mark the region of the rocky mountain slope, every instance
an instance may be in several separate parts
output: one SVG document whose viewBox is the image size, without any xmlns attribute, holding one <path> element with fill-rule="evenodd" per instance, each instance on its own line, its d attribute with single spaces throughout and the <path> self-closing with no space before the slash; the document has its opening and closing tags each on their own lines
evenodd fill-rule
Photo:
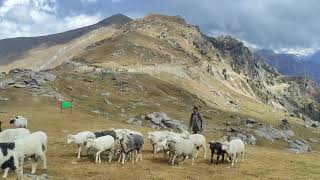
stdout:
<svg viewBox="0 0 320 180">
<path fill-rule="evenodd" d="M 180 17 L 173 17 L 158 15 L 150 15 L 142 19 L 133 21 L 125 25 L 116 32 L 109 38 L 104 39 L 89 46 L 82 52 L 74 57 L 74 60 L 87 62 L 99 67 L 120 68 L 133 73 L 146 73 L 152 76 L 171 83 L 176 84 L 180 87 L 187 90 L 207 103 L 220 107 L 222 109 L 230 109 L 230 103 L 236 105 L 231 108 L 234 111 L 240 111 L 242 105 L 241 101 L 244 97 L 267 104 L 282 110 L 304 112 L 304 108 L 310 104 L 315 104 L 315 112 L 318 112 L 319 106 L 319 88 L 313 83 L 309 84 L 314 91 L 314 93 L 305 90 L 300 81 L 289 80 L 276 71 L 276 69 L 260 60 L 256 59 L 249 49 L 240 42 L 228 36 L 218 37 L 208 37 L 200 32 L 196 26 L 189 25 Z M 309 114 L 318 120 L 318 114 Z"/>
<path fill-rule="evenodd" d="M 319 64 L 308 59 L 300 58 L 294 55 L 290 54 L 279 54 L 271 50 L 261 49 L 254 53 L 254 54 L 257 58 L 262 60 L 266 62 L 277 69 L 279 72 L 285 75 L 296 76 L 306 76 L 310 78 L 318 83 L 320 83 L 320 64 Z M 315 57 L 316 55 L 317 54 L 313 55 Z"/>
<path fill-rule="evenodd" d="M 80 51 L 85 47 L 94 42 L 107 37 L 120 26 L 133 20 L 121 14 L 116 14 L 95 24 L 88 26 L 56 34 L 37 37 L 20 37 L 0 40 L 0 71 L 5 71 L 7 72 L 11 69 L 19 67 L 20 68 L 27 68 L 37 70 L 52 68 L 60 64 L 63 60 L 71 57 Z"/>
<path fill-rule="evenodd" d="M 72 57 L 58 56 L 54 68 L 45 71 L 35 72 L 28 70 L 12 70 L 7 74 L 2 74 L 0 78 L 0 88 L 4 89 L 17 88 L 26 88 L 35 96 L 49 96 L 58 99 L 74 99 L 87 111 L 112 117 L 131 118 L 160 109 L 161 104 L 168 104 L 167 100 L 174 101 L 168 107 L 177 114 L 178 109 L 185 113 L 192 105 L 197 105 L 209 112 L 223 112 L 223 114 L 231 114 L 232 120 L 239 121 L 238 115 L 246 117 L 255 117 L 270 124 L 277 123 L 286 116 L 296 117 L 295 121 L 311 130 L 317 129 L 320 124 L 312 120 L 319 120 L 319 112 L 320 90 L 314 82 L 309 80 L 284 76 L 271 66 L 255 57 L 249 49 L 241 42 L 229 36 L 209 37 L 205 35 L 195 26 L 189 24 L 182 18 L 178 16 L 168 16 L 152 14 L 142 19 L 131 21 L 110 31 L 101 31 L 101 34 L 90 34 L 94 38 L 89 41 L 83 39 L 82 49 L 73 51 Z M 112 91 L 113 96 L 109 99 L 104 97 L 105 91 Z M 124 115 L 129 111 L 130 115 Z M 141 119 L 137 118 L 139 124 Z M 137 123 L 136 119 L 131 121 Z M 137 108 L 142 104 L 141 109 Z M 209 119 L 213 115 L 208 115 Z M 149 104 L 146 108 L 145 104 Z"/>
</svg>

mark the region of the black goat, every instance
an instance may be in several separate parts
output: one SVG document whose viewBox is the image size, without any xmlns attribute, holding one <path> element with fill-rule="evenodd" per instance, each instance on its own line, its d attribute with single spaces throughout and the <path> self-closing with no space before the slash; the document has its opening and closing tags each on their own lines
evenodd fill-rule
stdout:
<svg viewBox="0 0 320 180">
<path fill-rule="evenodd" d="M 210 142 L 209 143 L 211 151 L 211 165 L 213 162 L 213 157 L 215 153 L 217 156 L 216 164 L 218 164 L 218 162 L 221 154 L 222 156 L 222 162 L 224 162 L 224 154 L 227 153 L 223 150 L 222 149 L 222 143 L 220 142 L 212 142 L 214 141 Z"/>
</svg>

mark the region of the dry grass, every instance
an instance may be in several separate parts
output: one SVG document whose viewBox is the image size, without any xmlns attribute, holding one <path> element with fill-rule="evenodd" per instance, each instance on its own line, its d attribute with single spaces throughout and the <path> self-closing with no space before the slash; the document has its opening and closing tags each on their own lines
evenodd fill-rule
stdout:
<svg viewBox="0 0 320 180">
<path fill-rule="evenodd" d="M 29 118 L 30 125 L 29 126 L 31 131 L 35 131 L 42 130 L 48 133 L 49 138 L 48 163 L 48 174 L 56 179 L 66 180 L 77 179 L 99 180 L 110 179 L 123 179 L 127 178 L 134 179 L 233 179 L 320 179 L 320 152 L 314 152 L 303 154 L 294 154 L 290 153 L 286 150 L 272 147 L 247 146 L 246 157 L 245 162 L 241 162 L 232 167 L 227 163 L 217 165 L 209 165 L 209 159 L 204 160 L 200 158 L 196 161 L 195 165 L 191 167 L 191 162 L 187 161 L 183 166 L 179 167 L 168 165 L 162 154 L 158 154 L 155 158 L 151 152 L 151 146 L 146 142 L 144 153 L 144 160 L 134 165 L 130 163 L 123 165 L 119 165 L 114 158 L 113 163 L 108 163 L 104 161 L 99 165 L 94 164 L 93 158 L 85 156 L 78 162 L 75 158 L 75 149 L 71 146 L 66 144 L 66 134 L 86 130 L 93 130 L 108 129 L 112 127 L 119 128 L 126 127 L 141 131 L 145 133 L 151 130 L 150 128 L 130 126 L 118 120 L 108 120 L 102 117 L 94 116 L 77 109 L 70 115 L 67 110 L 62 115 L 54 100 L 36 97 L 16 98 L 13 102 L 6 104 L 1 104 L 2 108 L 1 120 L 4 121 L 17 114 L 21 114 Z M 216 139 L 217 135 L 210 133 L 205 135 L 210 140 Z M 40 165 L 37 173 L 43 173 Z M 11 173 L 9 177 L 13 179 L 15 173 Z M 30 171 L 30 167 L 26 166 L 26 172 Z M 5 127 L 9 127 L 6 123 Z"/>
</svg>

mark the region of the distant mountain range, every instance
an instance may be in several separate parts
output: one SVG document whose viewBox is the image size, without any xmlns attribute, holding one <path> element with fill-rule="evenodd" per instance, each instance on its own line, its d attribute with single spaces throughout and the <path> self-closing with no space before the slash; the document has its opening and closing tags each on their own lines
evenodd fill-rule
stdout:
<svg viewBox="0 0 320 180">
<path fill-rule="evenodd" d="M 299 57 L 293 54 L 277 53 L 275 51 L 266 49 L 262 49 L 260 50 L 259 50 L 254 53 L 256 57 L 257 58 L 263 60 L 269 64 L 273 66 L 282 74 L 293 76 L 306 76 L 320 84 L 320 51 L 306 58 Z"/>
<path fill-rule="evenodd" d="M 316 52 L 306 59 L 309 61 L 314 62 L 318 64 L 320 64 L 320 51 L 318 51 Z"/>
</svg>

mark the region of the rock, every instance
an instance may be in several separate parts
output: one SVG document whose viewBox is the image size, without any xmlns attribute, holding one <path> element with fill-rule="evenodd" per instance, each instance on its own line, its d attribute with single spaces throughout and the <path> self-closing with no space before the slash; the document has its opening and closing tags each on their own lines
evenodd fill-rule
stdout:
<svg viewBox="0 0 320 180">
<path fill-rule="evenodd" d="M 256 131 L 255 129 L 255 133 L 259 136 L 268 140 L 274 142 L 274 139 L 278 139 L 278 140 L 282 138 L 282 135 L 280 131 L 276 129 L 271 126 L 262 126 L 264 127 L 259 127 Z"/>
<path fill-rule="evenodd" d="M 295 136 L 295 133 L 291 130 L 284 130 L 281 132 L 284 139 L 288 139 L 293 136 Z"/>
<path fill-rule="evenodd" d="M 236 127 L 232 127 L 227 130 L 230 132 L 240 132 L 240 129 Z"/>
<path fill-rule="evenodd" d="M 230 126 L 232 123 L 229 121 L 227 121 L 226 124 L 228 126 Z"/>
<path fill-rule="evenodd" d="M 26 86 L 26 85 L 18 83 L 17 83 L 13 85 L 13 87 L 18 88 L 25 88 Z"/>
<path fill-rule="evenodd" d="M 4 97 L 0 96 L 0 101 L 7 101 L 11 99 Z"/>
<path fill-rule="evenodd" d="M 166 113 L 162 112 L 154 112 L 154 113 L 141 116 L 141 119 L 144 120 L 148 120 L 149 122 L 150 127 L 154 129 L 159 129 L 163 127 L 167 128 L 176 129 L 181 131 L 185 131 L 187 128 L 183 123 L 182 121 L 172 119 L 168 117 Z"/>
<path fill-rule="evenodd" d="M 102 96 L 110 96 L 110 93 L 108 92 L 104 92 L 99 94 Z"/>
<path fill-rule="evenodd" d="M 36 175 L 28 173 L 27 174 L 23 174 L 23 178 L 21 179 L 26 180 L 50 180 L 54 178 L 51 176 L 46 175 L 48 174 Z"/>
<path fill-rule="evenodd" d="M 301 153 L 309 151 L 311 151 L 311 148 L 309 144 L 304 140 L 295 140 L 293 141 L 289 141 L 288 143 L 290 148 L 288 149 L 291 151 L 295 153 Z"/>
<path fill-rule="evenodd" d="M 256 120 L 251 118 L 249 118 L 245 120 L 245 124 L 252 124 L 256 123 Z"/>
<path fill-rule="evenodd" d="M 104 99 L 104 100 L 108 105 L 112 105 L 112 104 L 108 99 Z"/>
<path fill-rule="evenodd" d="M 315 143 L 320 143 L 320 140 L 314 139 L 313 138 L 309 138 L 309 141 Z"/>
<path fill-rule="evenodd" d="M 142 126 L 143 123 L 142 120 L 141 120 L 134 118 L 130 118 L 127 122 L 127 123 L 136 125 L 141 126 Z"/>
</svg>

